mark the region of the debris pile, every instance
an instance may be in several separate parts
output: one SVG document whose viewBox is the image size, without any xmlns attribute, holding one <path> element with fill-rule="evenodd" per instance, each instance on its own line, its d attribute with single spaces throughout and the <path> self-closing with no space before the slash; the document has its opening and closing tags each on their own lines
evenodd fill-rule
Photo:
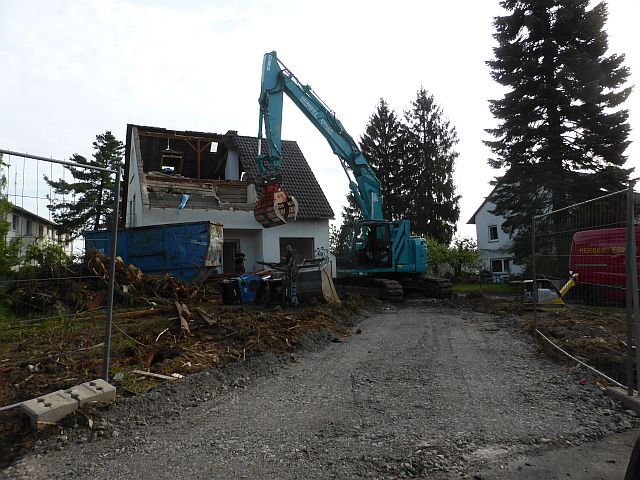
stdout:
<svg viewBox="0 0 640 480">
<path fill-rule="evenodd" d="M 303 336 L 319 331 L 319 338 L 339 339 L 348 334 L 347 322 L 365 307 L 364 301 L 355 298 L 341 304 L 290 308 L 260 308 L 252 306 L 224 306 L 218 297 L 206 297 L 204 289 L 190 286 L 169 277 L 139 277 L 132 269 L 117 278 L 132 279 L 130 294 L 142 299 L 150 291 L 159 296 L 149 296 L 142 307 L 114 310 L 111 348 L 110 379 L 122 396 L 139 394 L 168 381 L 173 381 L 189 374 L 264 354 L 287 355 L 295 362 L 294 350 Z M 52 316 L 41 322 L 11 320 L 0 327 L 0 406 L 12 404 L 102 376 L 105 316 L 103 310 L 87 310 L 74 315 Z M 0 411 L 0 444 L 24 445 L 27 430 L 16 424 L 18 417 Z M 4 455 L 13 455 L 13 447 L 6 452 L 0 451 L 0 464 Z M 95 289 L 87 287 L 86 292 L 95 294 Z"/>
<path fill-rule="evenodd" d="M 5 284 L 2 293 L 4 304 L 10 306 L 11 312 L 18 316 L 24 316 L 41 313 L 58 312 L 62 314 L 75 314 L 98 309 L 105 306 L 106 302 L 110 260 L 94 249 L 86 255 L 85 261 L 68 267 L 55 278 L 33 276 L 33 270 L 28 278 L 19 277 Z M 212 285 L 205 286 L 187 283 L 170 275 L 161 276 L 143 274 L 135 265 L 125 265 L 121 258 L 116 258 L 116 269 L 114 295 L 115 306 L 152 306 L 160 304 L 169 304 L 175 300 L 218 298 L 217 289 Z"/>
</svg>

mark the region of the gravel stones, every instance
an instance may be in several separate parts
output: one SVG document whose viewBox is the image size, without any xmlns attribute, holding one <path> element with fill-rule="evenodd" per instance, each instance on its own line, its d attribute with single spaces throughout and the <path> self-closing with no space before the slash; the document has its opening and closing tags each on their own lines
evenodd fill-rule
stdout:
<svg viewBox="0 0 640 480">
<path fill-rule="evenodd" d="M 300 342 L 308 346 L 296 352 L 297 363 L 286 357 L 265 356 L 209 372 L 193 375 L 143 396 L 131 398 L 110 410 L 105 417 L 107 438 L 80 444 L 74 442 L 87 432 L 82 428 L 65 430 L 66 444 L 57 452 L 50 441 L 39 447 L 37 459 L 33 453 L 3 473 L 8 478 L 76 478 L 77 473 L 90 471 L 93 478 L 155 477 L 162 478 L 320 478 L 472 478 L 470 472 L 518 454 L 585 443 L 639 425 L 640 420 L 612 402 L 586 373 L 539 356 L 529 337 L 501 326 L 494 317 L 439 307 L 431 304 L 410 303 L 370 317 L 357 326 L 363 332 L 342 343 L 331 343 L 331 337 L 319 336 Z"/>
</svg>

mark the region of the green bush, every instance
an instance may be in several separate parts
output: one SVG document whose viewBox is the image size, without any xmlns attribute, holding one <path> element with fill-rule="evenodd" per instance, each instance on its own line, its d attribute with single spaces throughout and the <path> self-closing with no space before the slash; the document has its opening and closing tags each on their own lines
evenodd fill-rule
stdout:
<svg viewBox="0 0 640 480">
<path fill-rule="evenodd" d="M 68 268 L 72 263 L 72 258 L 66 253 L 61 245 L 49 241 L 38 239 L 27 248 L 24 260 L 26 265 L 25 268 L 35 267 L 42 273 L 49 275 L 59 274 L 62 270 Z"/>
</svg>

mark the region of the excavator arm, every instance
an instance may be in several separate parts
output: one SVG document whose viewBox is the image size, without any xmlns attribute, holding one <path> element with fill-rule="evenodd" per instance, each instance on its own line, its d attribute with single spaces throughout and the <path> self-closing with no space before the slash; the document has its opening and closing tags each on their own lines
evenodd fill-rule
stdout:
<svg viewBox="0 0 640 480">
<path fill-rule="evenodd" d="M 380 184 L 366 159 L 351 136 L 347 133 L 335 115 L 308 85 L 303 85 L 277 58 L 276 52 L 271 52 L 264 55 L 262 71 L 261 89 L 259 101 L 260 107 L 259 137 L 257 163 L 262 177 L 263 193 L 256 206 L 254 213 L 255 219 L 265 227 L 270 227 L 283 224 L 290 218 L 295 218 L 298 210 L 297 201 L 282 190 L 281 164 L 282 160 L 281 137 L 283 94 L 284 92 L 326 139 L 333 151 L 339 158 L 342 166 L 349 179 L 349 186 L 365 220 L 382 220 L 382 198 Z M 263 125 L 267 149 L 265 153 L 261 152 Z"/>
</svg>

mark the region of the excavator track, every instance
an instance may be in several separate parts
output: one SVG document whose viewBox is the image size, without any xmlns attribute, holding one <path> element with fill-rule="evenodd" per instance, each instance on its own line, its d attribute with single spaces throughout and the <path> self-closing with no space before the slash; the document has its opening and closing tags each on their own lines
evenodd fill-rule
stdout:
<svg viewBox="0 0 640 480">
<path fill-rule="evenodd" d="M 453 294 L 453 285 L 450 280 L 442 277 L 438 277 L 425 274 L 422 275 L 402 278 L 400 281 L 402 285 L 405 295 L 412 294 L 418 294 L 425 297 L 432 298 L 451 298 Z"/>
<path fill-rule="evenodd" d="M 374 297 L 386 301 L 394 303 L 398 303 L 404 301 L 404 294 L 402 285 L 399 281 L 391 279 L 375 277 L 341 277 L 334 280 L 334 283 L 339 295 L 358 295 L 368 297 Z"/>
<path fill-rule="evenodd" d="M 399 303 L 404 301 L 406 295 L 414 294 L 429 298 L 451 298 L 453 294 L 453 285 L 449 279 L 424 274 L 413 276 L 405 276 L 397 278 L 367 277 L 343 277 L 336 279 L 334 283 L 339 294 L 351 294 L 376 298 L 393 303 Z"/>
</svg>

